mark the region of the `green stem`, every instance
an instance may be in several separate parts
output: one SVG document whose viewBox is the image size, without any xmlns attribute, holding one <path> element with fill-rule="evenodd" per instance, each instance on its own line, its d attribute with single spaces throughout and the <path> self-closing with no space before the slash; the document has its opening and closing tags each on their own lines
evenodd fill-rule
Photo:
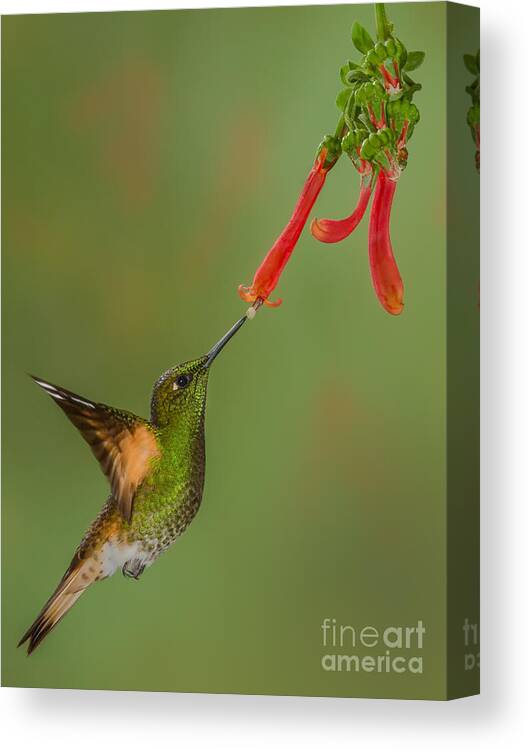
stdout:
<svg viewBox="0 0 529 750">
<path fill-rule="evenodd" d="M 375 3 L 375 11 L 377 35 L 378 41 L 384 42 L 391 36 L 392 26 L 387 17 L 385 7 L 383 3 Z"/>
<path fill-rule="evenodd" d="M 339 120 L 336 127 L 335 132 L 335 137 L 340 139 L 344 136 L 345 124 L 345 120 L 343 115 L 342 115 Z"/>
</svg>

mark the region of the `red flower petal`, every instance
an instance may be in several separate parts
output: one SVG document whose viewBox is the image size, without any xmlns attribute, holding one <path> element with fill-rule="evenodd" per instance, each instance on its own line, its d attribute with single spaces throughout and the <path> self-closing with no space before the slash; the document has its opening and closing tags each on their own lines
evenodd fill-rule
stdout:
<svg viewBox="0 0 529 750">
<path fill-rule="evenodd" d="M 403 284 L 393 253 L 390 236 L 390 214 L 397 183 L 381 170 L 378 176 L 370 217 L 369 232 L 369 256 L 372 280 L 375 292 L 380 302 L 387 312 L 394 315 L 399 315 L 403 309 Z"/>
<path fill-rule="evenodd" d="M 277 284 L 282 272 L 292 253 L 314 204 L 323 186 L 330 167 L 324 168 L 327 153 L 326 149 L 322 149 L 315 162 L 308 176 L 292 215 L 287 225 L 265 257 L 255 274 L 252 285 L 248 287 L 240 286 L 238 290 L 241 298 L 246 302 L 252 303 L 259 299 L 269 306 L 273 307 L 281 305 L 281 299 L 273 303 L 267 299 Z"/>
<path fill-rule="evenodd" d="M 387 91 L 396 91 L 400 89 L 400 83 L 398 77 L 392 76 L 385 66 L 384 64 L 379 65 L 379 69 L 384 79 L 385 83 L 385 87 Z"/>
<path fill-rule="evenodd" d="M 344 239 L 352 233 L 364 216 L 370 198 L 372 187 L 372 175 L 362 175 L 360 193 L 358 202 L 352 214 L 347 218 L 340 220 L 318 219 L 313 219 L 310 228 L 312 235 L 321 242 L 332 243 L 340 241 Z"/>
</svg>

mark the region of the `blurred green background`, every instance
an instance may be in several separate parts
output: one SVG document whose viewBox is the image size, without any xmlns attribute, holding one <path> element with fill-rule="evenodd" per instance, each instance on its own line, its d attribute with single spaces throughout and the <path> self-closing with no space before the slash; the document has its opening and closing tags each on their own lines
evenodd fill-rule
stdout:
<svg viewBox="0 0 529 750">
<path fill-rule="evenodd" d="M 341 246 L 321 246 L 305 231 L 276 292 L 285 300 L 280 310 L 265 310 L 241 332 L 214 366 L 208 394 L 206 486 L 202 511 L 184 536 L 136 584 L 117 575 L 90 590 L 30 660 L 15 645 L 61 577 L 80 538 L 106 497 L 107 484 L 85 444 L 59 410 L 24 374 L 29 371 L 87 396 L 147 416 L 152 383 L 169 366 L 204 353 L 246 308 L 236 295 L 237 284 L 250 282 L 257 264 L 287 221 L 320 139 L 335 128 L 339 65 L 356 55 L 349 38 L 354 19 L 375 32 L 371 5 L 346 6 L 25 16 L 3 18 L 3 682 L 8 685 L 83 688 L 439 697 L 445 675 L 445 354 L 445 5 L 438 4 L 391 5 L 389 15 L 409 49 L 426 49 L 427 57 L 417 76 L 425 88 L 415 98 L 423 116 L 411 142 L 409 166 L 399 183 L 392 220 L 393 244 L 405 285 L 405 311 L 399 319 L 387 315 L 377 303 L 369 278 L 366 221 Z M 328 674 L 321 670 L 321 622 L 326 616 L 357 626 L 414 625 L 420 617 L 427 627 L 424 675 Z M 351 211 L 359 181 L 344 158 L 329 177 L 315 214 L 340 218 Z"/>
</svg>

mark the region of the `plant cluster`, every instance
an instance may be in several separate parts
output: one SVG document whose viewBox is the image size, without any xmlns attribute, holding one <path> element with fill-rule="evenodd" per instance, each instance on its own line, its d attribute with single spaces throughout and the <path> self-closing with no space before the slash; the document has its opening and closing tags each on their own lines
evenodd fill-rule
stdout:
<svg viewBox="0 0 529 750">
<path fill-rule="evenodd" d="M 271 302 L 269 298 L 292 252 L 329 172 L 344 153 L 360 176 L 360 194 L 352 214 L 343 220 L 313 219 L 310 231 L 317 240 L 330 243 L 342 240 L 353 231 L 364 216 L 374 189 L 369 228 L 369 256 L 372 280 L 376 295 L 385 310 L 396 316 L 403 310 L 403 285 L 393 253 L 389 230 L 391 209 L 397 182 L 408 161 L 408 144 L 420 119 L 419 111 L 412 99 L 421 86 L 409 74 L 422 64 L 426 53 L 419 51 L 408 51 L 403 43 L 394 33 L 393 25 L 388 21 L 383 4 L 375 4 L 377 39 L 376 43 L 366 29 L 357 22 L 352 26 L 352 42 L 362 56 L 358 62 L 348 60 L 339 71 L 343 87 L 335 100 L 341 114 L 334 134 L 325 137 L 317 150 L 316 158 L 290 221 L 259 267 L 250 287 L 239 286 L 240 296 L 247 302 L 277 306 L 281 301 Z"/>
</svg>

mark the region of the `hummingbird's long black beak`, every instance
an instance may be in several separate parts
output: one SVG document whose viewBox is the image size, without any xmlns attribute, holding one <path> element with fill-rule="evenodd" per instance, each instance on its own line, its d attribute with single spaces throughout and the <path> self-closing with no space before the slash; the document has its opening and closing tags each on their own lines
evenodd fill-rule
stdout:
<svg viewBox="0 0 529 750">
<path fill-rule="evenodd" d="M 220 352 L 228 342 L 242 326 L 247 321 L 247 316 L 245 315 L 236 322 L 229 330 L 212 348 L 207 355 L 207 359 L 204 365 L 204 368 L 208 368 Z"/>
</svg>

